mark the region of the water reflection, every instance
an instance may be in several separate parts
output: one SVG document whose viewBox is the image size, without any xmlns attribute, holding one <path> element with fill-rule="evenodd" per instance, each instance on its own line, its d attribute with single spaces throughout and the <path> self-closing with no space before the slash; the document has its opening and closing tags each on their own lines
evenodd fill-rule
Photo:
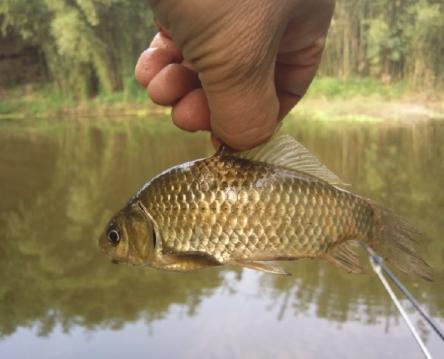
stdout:
<svg viewBox="0 0 444 359">
<path fill-rule="evenodd" d="M 135 118 L 122 121 L 89 121 L 29 124 L 2 124 L 0 128 L 0 239 L 0 336 L 7 338 L 21 328 L 34 327 L 38 336 L 48 336 L 59 327 L 61 331 L 70 332 L 79 327 L 100 332 L 110 329 L 124 331 L 129 324 L 162 322 L 171 324 L 173 308 L 180 308 L 180 316 L 201 318 L 205 307 L 220 303 L 209 315 L 217 322 L 224 319 L 223 309 L 231 300 L 235 314 L 254 324 L 260 312 L 267 312 L 276 320 L 283 322 L 306 315 L 317 319 L 316 326 L 322 326 L 323 321 L 341 323 L 359 322 L 363 325 L 375 325 L 382 322 L 397 323 L 397 314 L 373 275 L 352 276 L 319 261 L 303 261 L 287 264 L 286 268 L 294 274 L 291 278 L 219 269 L 180 274 L 111 265 L 97 250 L 97 239 L 108 219 L 146 179 L 175 164 L 212 153 L 205 134 L 185 135 L 160 119 L 147 122 Z M 388 126 L 359 123 L 287 122 L 287 129 L 311 149 L 333 170 L 358 191 L 394 209 L 413 221 L 430 239 L 426 257 L 438 271 L 438 278 L 434 283 L 414 282 L 408 278 L 402 277 L 415 294 L 434 316 L 444 318 L 443 276 L 444 242 L 439 240 L 444 230 L 444 193 L 442 189 L 444 174 L 444 127 L 442 122 L 417 123 L 406 126 Z M 256 312 L 243 312 L 245 298 L 254 298 Z M 226 339 L 210 338 L 213 348 L 230 341 L 228 333 Z M 232 357 L 240 357 L 243 352 L 233 349 Z M 288 334 L 282 326 L 277 336 Z"/>
<path fill-rule="evenodd" d="M 151 320 L 160 318 L 172 303 L 186 305 L 191 315 L 201 297 L 221 284 L 218 272 L 208 271 L 196 276 L 184 276 L 178 281 L 171 273 L 136 271 L 126 267 L 113 266 L 97 252 L 97 238 L 110 216 L 146 178 L 173 164 L 175 159 L 185 160 L 194 157 L 202 139 L 191 138 L 173 147 L 167 147 L 168 134 L 162 133 L 162 127 L 153 133 L 138 124 L 120 124 L 102 127 L 78 124 L 70 126 L 58 125 L 41 128 L 30 127 L 20 131 L 3 129 L 0 150 L 3 159 L 0 163 L 1 188 L 5 189 L 0 206 L 2 235 L 0 271 L 3 285 L 0 290 L 0 335 L 12 334 L 18 327 L 38 323 L 39 335 L 47 335 L 58 322 L 67 330 L 75 324 L 90 329 L 102 324 L 116 329 L 128 321 L 133 321 L 141 317 Z M 155 148 L 164 148 L 160 154 Z"/>
</svg>

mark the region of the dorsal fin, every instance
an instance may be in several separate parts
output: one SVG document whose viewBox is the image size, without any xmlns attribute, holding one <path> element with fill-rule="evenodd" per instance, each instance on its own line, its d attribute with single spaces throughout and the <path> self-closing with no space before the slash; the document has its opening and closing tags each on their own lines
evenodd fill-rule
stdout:
<svg viewBox="0 0 444 359">
<path fill-rule="evenodd" d="M 333 184 L 345 186 L 348 185 L 343 182 L 325 166 L 307 149 L 301 144 L 289 135 L 278 132 L 267 142 L 249 150 L 233 153 L 230 155 L 240 158 L 276 165 L 303 172 Z"/>
</svg>

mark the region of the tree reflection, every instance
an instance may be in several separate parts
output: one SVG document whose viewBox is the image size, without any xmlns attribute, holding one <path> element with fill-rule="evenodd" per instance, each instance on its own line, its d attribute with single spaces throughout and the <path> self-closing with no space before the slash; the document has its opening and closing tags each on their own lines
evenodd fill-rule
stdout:
<svg viewBox="0 0 444 359">
<path fill-rule="evenodd" d="M 8 133 L 2 134 L 1 146 L 4 158 L 14 158 L 15 166 L 2 161 L 2 180 L 8 184 L 1 210 L 2 237 L 0 269 L 3 284 L 0 290 L 0 334 L 5 335 L 13 333 L 17 327 L 38 323 L 40 335 L 49 334 L 57 322 L 66 330 L 77 324 L 89 329 L 102 325 L 117 329 L 126 322 L 144 318 L 148 321 L 161 318 L 171 304 L 176 303 L 187 306 L 191 315 L 202 297 L 220 284 L 220 273 L 211 270 L 177 278 L 174 274 L 111 265 L 97 250 L 97 240 L 112 212 L 121 206 L 145 179 L 173 163 L 173 158 L 184 160 L 194 157 L 193 149 L 198 148 L 199 141 L 192 140 L 172 148 L 164 147 L 162 127 L 154 137 L 147 128 L 143 135 L 139 130 L 144 127 L 133 123 L 131 128 L 123 124 L 102 128 L 86 125 L 50 128 L 33 128 L 11 137 Z M 156 148 L 164 148 L 166 153 L 155 153 Z"/>
<path fill-rule="evenodd" d="M 441 122 L 425 122 L 413 123 L 404 127 L 383 125 L 348 123 L 302 122 L 289 122 L 287 129 L 317 154 L 328 166 L 348 183 L 353 183 L 353 190 L 401 214 L 408 219 L 424 233 L 425 256 L 435 270 L 435 281 L 429 283 L 397 273 L 419 300 L 426 304 L 432 315 L 442 317 L 444 313 L 444 299 L 441 294 L 444 290 L 444 243 L 438 239 L 444 230 L 444 193 L 440 179 L 444 177 L 444 127 Z M 271 295 L 276 306 L 280 306 L 279 316 L 307 312 L 312 304 L 316 304 L 316 314 L 321 317 L 343 321 L 356 318 L 372 324 L 378 317 L 393 314 L 395 309 L 387 305 L 388 300 L 377 279 L 373 276 L 366 257 L 362 253 L 361 260 L 366 263 L 366 275 L 351 276 L 326 264 L 313 261 L 303 261 L 288 266 L 289 270 L 297 275 L 290 278 L 263 277 L 263 287 L 272 288 Z M 363 304 L 367 312 L 359 313 L 357 303 Z"/>
<path fill-rule="evenodd" d="M 204 155 L 202 148 L 208 153 L 212 151 L 203 135 L 184 135 L 159 121 L 146 123 L 133 119 L 123 122 L 59 124 L 49 123 L 17 128 L 4 126 L 0 134 L 0 184 L 3 191 L 0 207 L 1 242 L 0 247 L 0 273 L 2 284 L 0 288 L 0 336 L 11 335 L 18 327 L 38 325 L 40 335 L 48 335 L 58 323 L 67 331 L 76 324 L 88 329 L 121 327 L 126 323 L 143 318 L 148 322 L 165 317 L 172 304 L 180 304 L 192 317 L 202 300 L 222 285 L 231 291 L 236 291 L 236 283 L 227 283 L 221 270 L 215 269 L 179 274 L 113 265 L 97 251 L 97 239 L 107 220 L 146 179 L 175 164 Z M 431 239 L 427 257 L 435 268 L 442 270 L 444 246 L 438 239 L 444 228 L 442 213 L 444 206 L 444 193 L 441 189 L 444 172 L 444 128 L 438 124 L 420 124 L 405 128 L 357 124 L 291 123 L 286 127 L 358 191 L 398 211 L 415 222 Z M 396 313 L 373 275 L 352 276 L 319 261 L 305 260 L 287 265 L 293 277 L 261 276 L 260 287 L 278 318 L 308 312 L 313 307 L 317 316 L 337 321 L 358 320 L 371 323 Z M 441 278 L 431 284 L 421 282 L 418 286 L 410 279 L 403 277 L 407 284 L 434 315 L 444 316 L 443 282 Z"/>
</svg>

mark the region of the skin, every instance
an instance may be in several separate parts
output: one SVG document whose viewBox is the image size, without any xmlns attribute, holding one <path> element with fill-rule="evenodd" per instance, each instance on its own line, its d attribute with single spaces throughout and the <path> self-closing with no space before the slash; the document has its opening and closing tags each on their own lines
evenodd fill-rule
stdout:
<svg viewBox="0 0 444 359">
<path fill-rule="evenodd" d="M 135 68 L 135 75 L 140 84 L 145 87 L 152 101 L 160 105 L 172 107 L 172 120 L 179 127 L 187 131 L 207 130 L 227 145 L 237 150 L 251 148 L 268 139 L 274 132 L 279 122 L 298 102 L 306 92 L 318 68 L 334 8 L 334 0 L 150 0 L 159 30 L 152 41 L 149 48 L 142 53 Z"/>
</svg>

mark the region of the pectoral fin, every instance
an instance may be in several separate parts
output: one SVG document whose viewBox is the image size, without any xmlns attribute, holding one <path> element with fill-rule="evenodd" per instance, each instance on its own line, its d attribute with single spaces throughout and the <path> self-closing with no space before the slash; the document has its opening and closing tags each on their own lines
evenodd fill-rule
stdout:
<svg viewBox="0 0 444 359">
<path fill-rule="evenodd" d="M 226 264 L 231 265 L 233 265 L 256 270 L 269 273 L 283 275 L 292 275 L 289 273 L 280 266 L 276 264 L 268 262 L 254 261 L 247 261 L 237 260 L 235 261 L 231 261 Z"/>
<path fill-rule="evenodd" d="M 340 267 L 348 272 L 358 274 L 363 272 L 360 262 L 359 258 L 354 249 L 356 241 L 352 240 L 349 240 L 333 247 L 324 257 L 327 261 L 339 267 Z"/>
<path fill-rule="evenodd" d="M 193 270 L 221 265 L 221 263 L 211 256 L 207 255 L 206 253 L 196 252 L 184 252 L 186 253 L 175 254 L 171 253 L 162 255 L 162 257 L 158 264 L 161 269 L 177 271 L 189 271 Z"/>
</svg>

